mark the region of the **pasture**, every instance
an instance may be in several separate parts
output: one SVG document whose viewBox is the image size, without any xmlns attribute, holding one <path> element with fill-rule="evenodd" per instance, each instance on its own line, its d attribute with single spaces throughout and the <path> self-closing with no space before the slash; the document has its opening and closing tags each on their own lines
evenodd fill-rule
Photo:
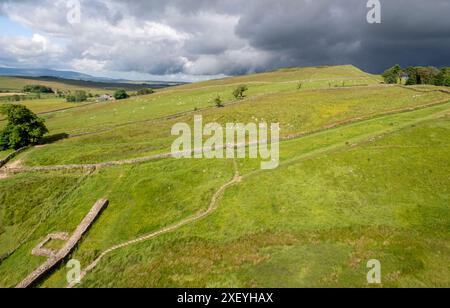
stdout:
<svg viewBox="0 0 450 308">
<path fill-rule="evenodd" d="M 368 74 L 352 66 L 291 69 L 197 83 L 159 90 L 155 94 L 104 104 L 93 104 L 65 110 L 61 101 L 29 102 L 30 109 L 42 111 L 51 135 L 66 133 L 70 138 L 25 151 L 9 164 L 23 169 L 0 179 L 0 287 L 13 287 L 46 259 L 31 256 L 30 251 L 48 234 L 54 232 L 72 232 L 96 200 L 106 197 L 111 203 L 70 257 L 79 260 L 84 269 L 111 247 L 137 239 L 142 240 L 106 254 L 84 278 L 80 287 L 368 287 L 366 263 L 371 259 L 381 260 L 383 268 L 383 287 L 450 287 L 450 211 L 450 164 L 450 96 L 437 87 L 411 88 L 382 85 L 380 77 Z M 201 114 L 206 122 L 216 122 L 222 125 L 229 122 L 280 122 L 282 140 L 280 144 L 280 167 L 270 171 L 260 171 L 258 159 L 157 159 L 145 162 L 90 169 L 70 168 L 74 164 L 90 164 L 141 158 L 169 151 L 175 137 L 170 134 L 171 127 L 178 122 L 192 123 L 195 114 Z M 65 264 L 61 265 L 36 287 L 67 287 Z M 249 88 L 244 100 L 233 99 L 232 90 L 243 83 Z M 50 171 L 35 171 L 29 168 L 43 166 L 68 167 Z M 223 99 L 225 108 L 217 108 L 212 101 L 218 95 Z M 166 228 L 172 231 L 151 236 Z"/>
</svg>

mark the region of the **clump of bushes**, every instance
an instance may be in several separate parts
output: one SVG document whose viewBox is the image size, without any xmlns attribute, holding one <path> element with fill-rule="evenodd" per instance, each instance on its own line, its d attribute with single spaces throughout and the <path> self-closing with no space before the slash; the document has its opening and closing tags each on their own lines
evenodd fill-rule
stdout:
<svg viewBox="0 0 450 308">
<path fill-rule="evenodd" d="M 51 94 L 55 92 L 49 87 L 41 85 L 27 85 L 23 88 L 23 92 L 28 93 L 38 93 Z"/>
<path fill-rule="evenodd" d="M 69 93 L 66 97 L 67 102 L 74 103 L 78 103 L 83 102 L 88 100 L 88 93 L 87 95 L 86 91 L 78 90 L 73 93 Z"/>
<path fill-rule="evenodd" d="M 22 105 L 7 104 L 0 109 L 0 113 L 6 116 L 8 122 L 5 128 L 0 133 L 0 150 L 14 149 L 18 149 L 38 142 L 48 131 L 45 125 L 45 120 L 39 117 L 31 111 Z"/>
<path fill-rule="evenodd" d="M 137 92 L 137 95 L 149 95 L 154 93 L 155 91 L 153 89 L 149 88 L 144 88 L 146 89 L 142 89 Z"/>
<path fill-rule="evenodd" d="M 119 89 L 115 91 L 114 96 L 115 99 L 118 100 L 126 99 L 130 97 L 126 91 L 125 89 Z"/>
</svg>

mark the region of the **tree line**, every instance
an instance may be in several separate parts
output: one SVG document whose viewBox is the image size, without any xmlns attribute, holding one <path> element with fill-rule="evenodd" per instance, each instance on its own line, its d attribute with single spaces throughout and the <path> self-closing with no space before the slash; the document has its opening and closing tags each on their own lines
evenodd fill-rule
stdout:
<svg viewBox="0 0 450 308">
<path fill-rule="evenodd" d="M 450 67 L 444 67 L 440 69 L 432 66 L 427 67 L 417 66 L 415 67 L 411 66 L 404 69 L 399 65 L 395 65 L 384 72 L 382 76 L 383 76 L 385 83 L 390 84 L 394 84 L 401 83 L 403 79 L 406 79 L 406 85 L 425 85 L 446 86 L 450 86 Z"/>
</svg>

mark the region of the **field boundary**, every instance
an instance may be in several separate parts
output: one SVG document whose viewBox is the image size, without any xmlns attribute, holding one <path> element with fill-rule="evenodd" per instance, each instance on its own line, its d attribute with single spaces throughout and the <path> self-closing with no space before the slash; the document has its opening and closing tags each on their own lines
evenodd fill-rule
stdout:
<svg viewBox="0 0 450 308">
<path fill-rule="evenodd" d="M 19 154 L 25 151 L 31 147 L 29 146 L 25 147 L 23 147 L 11 153 L 5 158 L 2 160 L 0 160 L 0 168 L 1 168 L 7 164 L 8 162 Z"/>
</svg>

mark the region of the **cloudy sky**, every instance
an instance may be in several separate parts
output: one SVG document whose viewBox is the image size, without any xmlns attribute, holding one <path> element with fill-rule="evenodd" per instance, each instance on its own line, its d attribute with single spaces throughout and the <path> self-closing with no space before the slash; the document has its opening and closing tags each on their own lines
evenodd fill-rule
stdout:
<svg viewBox="0 0 450 308">
<path fill-rule="evenodd" d="M 352 64 L 371 72 L 380 72 L 392 64 L 450 66 L 450 0 L 381 0 L 381 24 L 369 24 L 366 17 L 368 12 L 367 0 L 145 0 L 80 0 L 81 7 L 80 22 L 76 20 L 77 13 L 71 9 L 76 0 L 0 0 L 0 66 L 28 68 L 45 68 L 74 70 L 99 76 L 135 79 L 194 80 L 255 72 L 281 67 L 341 64 Z"/>
</svg>

